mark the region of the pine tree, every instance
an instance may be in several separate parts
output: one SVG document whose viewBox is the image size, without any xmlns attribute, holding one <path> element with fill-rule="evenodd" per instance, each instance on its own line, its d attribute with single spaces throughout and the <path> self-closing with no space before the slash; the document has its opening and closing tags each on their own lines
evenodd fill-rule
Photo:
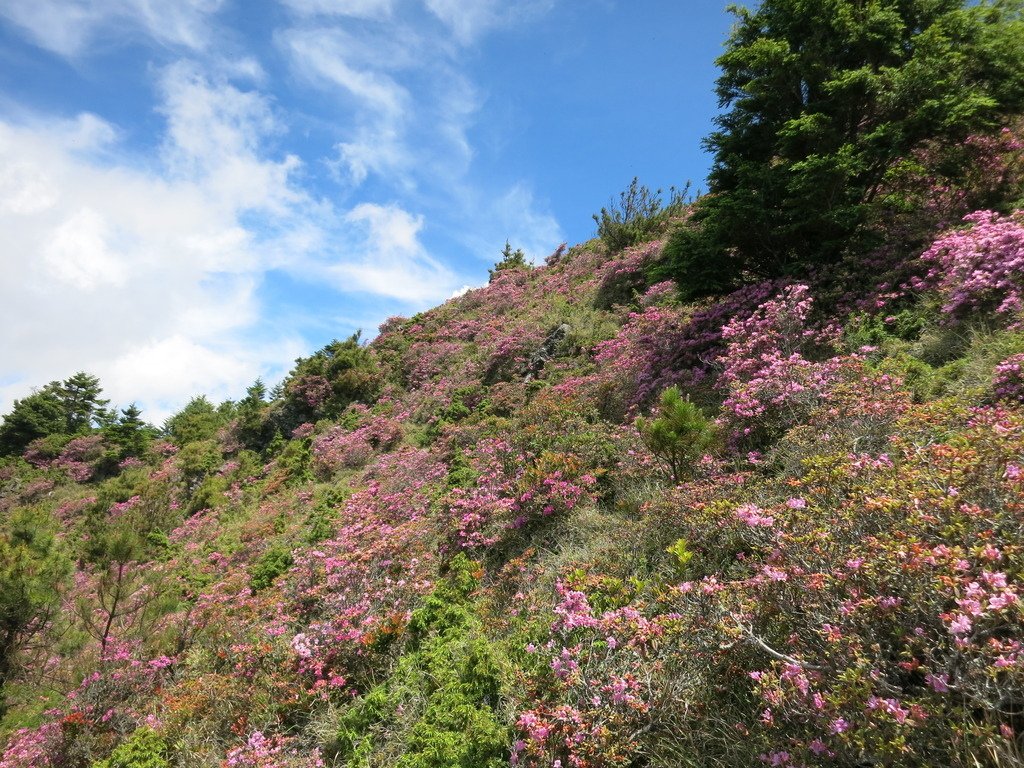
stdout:
<svg viewBox="0 0 1024 768">
<path fill-rule="evenodd" d="M 5 711 L 3 687 L 18 674 L 18 656 L 33 639 L 47 630 L 58 611 L 62 583 L 69 570 L 69 563 L 61 552 L 48 520 L 30 508 L 18 508 L 0 530 L 0 719 Z"/>
<path fill-rule="evenodd" d="M 143 421 L 141 417 L 142 412 L 134 403 L 121 410 L 121 414 L 113 426 L 108 428 L 107 433 L 115 443 L 121 447 L 121 457 L 134 456 L 140 456 L 144 454 L 155 430 Z"/>
<path fill-rule="evenodd" d="M 501 253 L 502 258 L 497 262 L 493 268 L 489 269 L 489 282 L 493 282 L 499 273 L 506 270 L 521 269 L 529 268 L 529 264 L 526 260 L 524 251 L 518 248 L 513 250 L 507 239 L 505 245 Z"/>
<path fill-rule="evenodd" d="M 98 377 L 83 372 L 79 372 L 64 381 L 61 387 L 61 397 L 66 415 L 66 433 L 70 435 L 88 431 L 104 412 L 105 406 L 109 405 L 109 400 L 99 398 L 102 391 Z"/>
</svg>

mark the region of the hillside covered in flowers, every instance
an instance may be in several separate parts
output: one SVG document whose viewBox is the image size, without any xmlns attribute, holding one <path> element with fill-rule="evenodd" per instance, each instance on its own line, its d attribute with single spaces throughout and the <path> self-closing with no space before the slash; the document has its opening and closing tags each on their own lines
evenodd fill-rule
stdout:
<svg viewBox="0 0 1024 768">
<path fill-rule="evenodd" d="M 824 244 L 824 229 L 790 233 L 771 258 L 747 244 L 722 240 L 738 204 L 721 157 L 711 194 L 695 201 L 662 198 L 636 183 L 597 217 L 598 237 L 530 264 L 509 245 L 485 285 L 412 318 L 390 318 L 370 343 L 342 339 L 301 360 L 272 391 L 257 381 L 241 401 L 213 404 L 200 395 L 157 430 L 135 409 L 108 411 L 98 379 L 82 372 L 20 400 L 0 427 L 0 768 L 344 767 L 571 768 L 710 766 L 1024 766 L 1024 211 L 1024 138 L 1018 118 L 1003 107 L 954 144 L 928 135 L 897 152 L 869 196 L 849 192 L 846 246 L 798 260 L 800 237 Z M 728 256 L 718 275 L 699 262 L 717 249 Z"/>
</svg>

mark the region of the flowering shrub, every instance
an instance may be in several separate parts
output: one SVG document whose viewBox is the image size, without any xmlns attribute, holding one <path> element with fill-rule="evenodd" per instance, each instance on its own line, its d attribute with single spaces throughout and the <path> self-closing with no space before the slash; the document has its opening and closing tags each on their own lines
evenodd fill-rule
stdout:
<svg viewBox="0 0 1024 768">
<path fill-rule="evenodd" d="M 1024 402 L 1024 354 L 1018 354 L 1010 357 L 999 363 L 994 370 L 992 386 L 994 395 L 997 399 L 1012 402 Z"/>
<path fill-rule="evenodd" d="M 355 703 L 342 717 L 333 751 L 348 763 L 374 747 L 403 755 L 400 764 L 415 768 L 443 765 L 499 768 L 507 764 L 508 731 L 499 712 L 501 689 L 499 651 L 486 638 L 479 618 L 475 615 L 470 597 L 477 584 L 478 566 L 460 554 L 452 560 L 448 572 L 410 618 L 408 648 L 398 661 L 394 674 Z"/>
<path fill-rule="evenodd" d="M 392 642 L 402 633 L 416 599 L 430 590 L 433 555 L 430 549 L 429 526 L 425 518 L 446 474 L 444 465 L 432 461 L 425 451 L 408 450 L 384 457 L 365 471 L 368 485 L 345 500 L 341 516 L 344 523 L 332 538 L 317 543 L 316 548 L 296 554 L 290 582 L 290 612 L 301 619 L 305 629 L 295 634 L 290 646 L 300 673 L 307 682 L 310 692 L 323 698 L 364 687 L 381 655 L 387 657 Z"/>
<path fill-rule="evenodd" d="M 730 321 L 721 332 L 728 345 L 719 362 L 723 369 L 718 384 L 728 391 L 723 404 L 723 421 L 733 429 L 735 437 L 749 438 L 776 435 L 785 429 L 800 422 L 823 398 L 836 379 L 838 370 L 836 361 L 814 362 L 806 356 L 809 350 L 826 345 L 834 335 L 833 331 L 808 328 L 807 319 L 813 304 L 806 285 L 788 286 L 778 297 L 759 306 L 751 316 Z"/>
<path fill-rule="evenodd" d="M 597 396 L 605 400 L 602 411 L 610 416 L 616 416 L 649 400 L 659 391 L 672 383 L 672 362 L 678 353 L 678 339 L 686 327 L 687 315 L 681 308 L 647 306 L 642 312 L 632 312 L 616 337 L 596 345 L 594 358 L 601 371 L 594 379 L 598 386 Z M 569 390 L 568 385 L 563 385 L 563 390 Z"/>
<path fill-rule="evenodd" d="M 313 439 L 312 446 L 313 464 L 320 475 L 329 476 L 332 472 L 342 468 L 358 468 L 366 465 L 376 452 L 391 450 L 402 438 L 403 433 L 401 423 L 388 416 L 371 414 L 363 407 L 356 410 L 363 420 L 362 424 L 354 429 L 347 429 L 341 425 L 332 427 L 325 433 Z"/>
<path fill-rule="evenodd" d="M 58 468 L 65 471 L 72 480 L 81 483 L 88 481 L 94 474 L 97 463 L 104 455 L 106 448 L 102 435 L 94 434 L 71 439 L 62 445 L 54 456 L 52 438 L 41 438 L 33 442 L 26 448 L 25 459 L 36 466 L 47 468 Z"/>
<path fill-rule="evenodd" d="M 766 763 L 824 765 L 833 760 L 873 759 L 892 764 L 945 763 L 976 750 L 1003 751 L 1009 725 L 995 704 L 1016 687 L 1016 613 L 1020 587 L 1002 566 L 1015 546 L 1004 535 L 1018 525 L 1012 521 L 1020 493 L 1019 470 L 995 457 L 1012 454 L 1022 435 L 1020 415 L 994 409 L 949 414 L 935 408 L 908 413 L 888 455 L 820 457 L 807 475 L 788 484 L 789 497 L 769 504 L 707 505 L 682 531 L 689 542 L 698 541 L 701 530 L 717 529 L 717 540 L 698 548 L 690 567 L 693 578 L 679 586 L 681 615 L 693 612 L 715 618 L 722 642 L 739 642 L 764 660 L 748 674 L 759 700 L 735 727 L 763 747 Z M 961 428 L 963 441 L 935 442 L 934 430 Z M 961 729 L 947 726 L 965 716 L 972 725 Z M 829 509 L 827 522 L 815 509 Z"/>
<path fill-rule="evenodd" d="M 180 445 L 152 443 L 142 461 L 111 459 L 100 434 L 48 437 L 0 465 L 0 570 L 11 607 L 35 606 L 1 661 L 3 768 L 176 763 L 268 768 L 344 765 L 602 768 L 631 765 L 919 766 L 1015 766 L 1023 753 L 1024 648 L 1021 517 L 1024 506 L 1024 378 L 1017 332 L 986 333 L 986 322 L 1013 323 L 1018 316 L 1020 215 L 975 214 L 968 229 L 943 235 L 924 260 L 908 260 L 909 229 L 864 262 L 806 275 L 804 284 L 765 280 L 713 300 L 683 306 L 673 283 L 647 284 L 663 253 L 658 241 L 610 255 L 600 243 L 562 250 L 537 268 L 497 270 L 490 284 L 409 319 L 392 318 L 371 345 L 337 341 L 299 364 L 268 404 L 257 387 L 245 402 L 200 409 L 215 420 Z M 956 323 L 971 315 L 980 322 L 941 355 L 928 351 L 943 316 Z M 930 271 L 916 297 L 903 283 L 924 263 Z M 724 441 L 698 411 L 719 407 Z"/>
<path fill-rule="evenodd" d="M 630 249 L 623 254 L 622 258 L 610 261 L 599 271 L 600 283 L 594 300 L 598 306 L 611 307 L 617 304 L 627 304 L 637 295 L 644 293 L 649 281 L 648 270 L 660 254 L 663 242 L 655 241 Z M 659 292 L 665 293 L 664 284 Z M 675 284 L 670 284 L 673 292 Z"/>
<path fill-rule="evenodd" d="M 288 748 L 293 740 L 279 735 L 265 736 L 262 731 L 254 731 L 249 736 L 244 745 L 229 750 L 224 765 L 229 768 L 321 768 L 324 764 L 317 749 L 304 756 L 299 754 L 297 750 Z"/>
<path fill-rule="evenodd" d="M 24 728 L 17 731 L 11 736 L 0 760 L 0 768 L 50 768 L 56 765 L 64 744 L 64 730 L 59 722 L 50 720 L 35 728 Z"/>
<path fill-rule="evenodd" d="M 454 488 L 444 500 L 450 522 L 449 544 L 456 548 L 473 550 L 491 547 L 504 539 L 508 532 L 548 519 L 562 517 L 583 502 L 592 502 L 597 481 L 594 476 L 583 471 L 579 460 L 571 455 L 549 452 L 533 455 L 517 450 L 507 442 L 500 440 L 481 441 L 470 455 L 469 461 L 476 478 L 472 489 Z"/>
<path fill-rule="evenodd" d="M 559 601 L 554 610 L 556 618 L 551 627 L 551 639 L 542 646 L 528 645 L 527 652 L 540 658 L 552 677 L 548 684 L 551 699 L 521 713 L 515 723 L 521 735 L 513 744 L 512 764 L 526 766 L 608 766 L 628 763 L 637 751 L 638 743 L 627 735 L 641 729 L 658 696 L 649 686 L 648 664 L 659 656 L 658 647 L 675 617 L 667 616 L 651 619 L 643 615 L 642 606 L 631 605 L 599 614 L 592 607 L 585 593 L 560 582 L 557 586 Z"/>
<path fill-rule="evenodd" d="M 89 674 L 76 688 L 68 693 L 65 707 L 47 711 L 43 722 L 38 727 L 19 730 L 11 740 L 0 762 L 2 768 L 36 768 L 47 765 L 57 768 L 68 764 L 68 760 L 108 754 L 114 741 L 123 735 L 137 733 L 146 720 L 145 708 L 154 691 L 165 677 L 165 664 L 142 661 L 134 657 L 132 648 L 122 644 L 104 657 L 102 668 Z M 107 765 L 111 768 L 117 768 L 118 762 L 111 760 Z"/>
<path fill-rule="evenodd" d="M 953 321 L 962 321 L 979 312 L 991 312 L 1005 321 L 1014 320 L 1024 309 L 1022 294 L 1024 288 L 1024 221 L 1020 212 L 1008 217 L 989 211 L 978 211 L 963 217 L 972 226 L 950 232 L 934 242 L 921 258 L 930 268 L 925 277 L 916 283 L 917 287 L 937 290 L 943 301 L 942 311 Z"/>
<path fill-rule="evenodd" d="M 910 160 L 894 174 L 899 179 L 890 193 L 905 214 L 886 224 L 889 231 L 898 231 L 912 225 L 931 228 L 926 233 L 953 225 L 970 211 L 994 206 L 1018 195 L 1022 185 L 1024 146 L 1020 122 L 1015 125 L 1004 127 L 996 134 L 972 134 L 955 146 L 945 142 L 931 142 L 912 153 Z M 954 182 L 947 173 L 942 173 L 939 169 L 952 170 L 961 177 Z"/>
</svg>

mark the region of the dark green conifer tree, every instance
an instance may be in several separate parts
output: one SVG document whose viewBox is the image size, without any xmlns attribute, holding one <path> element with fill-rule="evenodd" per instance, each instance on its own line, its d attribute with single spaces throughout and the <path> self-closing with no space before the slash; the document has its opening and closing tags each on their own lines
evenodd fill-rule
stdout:
<svg viewBox="0 0 1024 768">
<path fill-rule="evenodd" d="M 12 456 L 20 454 L 31 441 L 49 435 L 63 433 L 67 425 L 67 416 L 62 399 L 62 388 L 59 382 L 54 381 L 28 396 L 14 402 L 11 412 L 6 415 L 0 425 L 0 456 Z"/>
<path fill-rule="evenodd" d="M 61 396 L 66 414 L 66 433 L 72 435 L 88 431 L 94 424 L 102 418 L 109 400 L 99 398 L 102 391 L 98 377 L 84 372 L 78 372 L 64 381 L 61 386 Z"/>
<path fill-rule="evenodd" d="M 779 277 L 869 247 L 867 222 L 900 159 L 930 140 L 954 145 L 972 134 L 993 131 L 1011 115 L 1024 110 L 1024 26 L 1021 0 L 997 0 L 968 6 L 961 0 L 763 0 L 755 10 L 732 8 L 737 21 L 721 58 L 717 92 L 723 112 L 716 120 L 718 127 L 704 142 L 714 156 L 707 195 L 698 202 L 689 224 L 675 233 L 666 249 L 667 267 L 686 296 L 717 292 L 745 278 Z"/>
</svg>

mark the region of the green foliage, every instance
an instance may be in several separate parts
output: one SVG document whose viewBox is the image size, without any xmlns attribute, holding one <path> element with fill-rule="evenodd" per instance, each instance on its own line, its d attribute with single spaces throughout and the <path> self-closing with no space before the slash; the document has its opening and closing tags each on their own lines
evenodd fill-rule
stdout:
<svg viewBox="0 0 1024 768">
<path fill-rule="evenodd" d="M 296 483 L 304 482 L 312 479 L 310 441 L 293 439 L 284 444 L 277 457 L 277 466 L 287 472 L 289 482 Z"/>
<path fill-rule="evenodd" d="M 141 727 L 134 731 L 129 738 L 120 744 L 107 759 L 93 763 L 92 768 L 169 768 L 170 764 L 168 757 L 168 746 L 161 736 L 148 727 Z"/>
<path fill-rule="evenodd" d="M 340 717 L 338 735 L 328 750 L 345 766 L 366 766 L 375 756 L 377 763 L 407 768 L 497 768 L 508 763 L 510 732 L 498 714 L 503 672 L 496 648 L 483 633 L 481 624 L 473 610 L 470 596 L 476 586 L 475 564 L 460 553 L 450 564 L 450 569 L 421 608 L 415 611 L 409 626 L 410 644 L 390 679 L 370 691 Z"/>
<path fill-rule="evenodd" d="M 457 449 L 448 463 L 448 471 L 446 479 L 446 486 L 451 489 L 456 488 L 471 488 L 477 480 L 478 474 L 472 467 L 466 457 L 465 453 L 461 450 Z"/>
<path fill-rule="evenodd" d="M 295 562 L 290 548 L 283 544 L 275 543 L 258 558 L 249 568 L 249 573 L 251 578 L 250 585 L 253 591 L 260 591 L 270 586 L 276 578 L 287 571 Z"/>
<path fill-rule="evenodd" d="M 661 188 L 652 192 L 647 186 L 639 184 L 638 178 L 634 177 L 627 189 L 620 194 L 618 203 L 613 202 L 593 217 L 597 225 L 597 235 L 613 254 L 633 245 L 653 239 L 664 231 L 670 219 L 680 215 L 685 209 L 688 186 L 681 191 L 671 188 L 668 203 L 663 205 Z"/>
<path fill-rule="evenodd" d="M 673 557 L 673 565 L 680 577 L 685 576 L 688 567 L 695 554 L 689 548 L 686 538 L 679 538 L 673 544 L 666 548 L 666 552 Z"/>
<path fill-rule="evenodd" d="M 714 425 L 689 399 L 683 399 L 678 387 L 670 387 L 663 392 L 660 398 L 657 417 L 652 419 L 638 418 L 637 427 L 644 442 L 654 455 L 663 461 L 668 467 L 674 482 L 679 482 L 685 475 L 690 464 L 699 458 L 715 439 Z"/>
<path fill-rule="evenodd" d="M 51 521 L 38 512 L 27 508 L 17 508 L 0 528 L 0 718 L 5 711 L 3 689 L 17 673 L 16 656 L 32 639 L 47 628 L 58 610 L 62 584 L 70 569 L 70 564 L 61 551 L 53 532 Z"/>
<path fill-rule="evenodd" d="M 179 470 L 187 492 L 190 496 L 200 486 L 207 476 L 219 467 L 223 461 L 223 457 L 217 445 L 209 439 L 200 441 L 191 441 L 185 444 L 176 457 Z"/>
<path fill-rule="evenodd" d="M 691 223 L 674 233 L 665 251 L 669 271 L 689 296 L 717 292 L 748 276 L 771 277 L 794 272 L 808 265 L 834 261 L 849 249 L 856 251 L 873 245 L 866 224 L 886 201 L 884 191 L 895 183 L 891 174 L 906 156 L 930 142 L 954 147 L 972 134 L 992 132 L 1024 103 L 1024 32 L 1020 1 L 987 3 L 964 8 L 962 0 L 826 0 L 764 0 L 756 10 L 734 8 L 738 20 L 717 65 L 722 69 L 716 89 L 724 111 L 716 120 L 718 127 L 704 142 L 715 158 L 709 178 L 711 193 L 696 203 Z"/>
<path fill-rule="evenodd" d="M 5 416 L 0 427 L 0 456 L 11 456 L 20 454 L 30 442 L 36 439 L 64 433 L 68 421 L 62 402 L 59 382 L 52 382 L 40 390 L 20 400 L 15 400 L 11 412 Z"/>
<path fill-rule="evenodd" d="M 163 430 L 177 446 L 184 446 L 192 442 L 212 440 L 220 429 L 227 424 L 229 416 L 223 408 L 217 409 L 204 395 L 192 399 L 181 411 L 172 416 L 164 423 Z"/>
<path fill-rule="evenodd" d="M 71 435 L 86 434 L 95 426 L 103 426 L 113 421 L 113 416 L 105 407 L 110 401 L 99 397 L 102 391 L 98 378 L 85 372 L 78 372 L 63 382 L 53 381 L 23 399 L 15 401 L 10 413 L 5 416 L 0 427 L 0 456 L 18 455 L 33 440 L 54 435 Z"/>
<path fill-rule="evenodd" d="M 61 386 L 61 398 L 65 412 L 67 434 L 75 434 L 88 431 L 95 421 L 102 420 L 106 415 L 105 407 L 110 401 L 99 397 L 102 391 L 98 377 L 83 372 L 79 372 L 63 382 Z"/>
<path fill-rule="evenodd" d="M 132 404 L 122 410 L 116 421 L 104 430 L 104 434 L 119 447 L 119 458 L 123 459 L 129 456 L 143 456 L 157 431 L 141 419 L 141 410 Z"/>
<path fill-rule="evenodd" d="M 512 250 L 510 243 L 507 240 L 501 254 L 502 258 L 497 262 L 493 268 L 489 269 L 489 282 L 492 282 L 499 273 L 506 270 L 523 269 L 529 269 L 531 265 L 526 261 L 525 254 L 521 249 Z"/>
<path fill-rule="evenodd" d="M 383 380 L 374 355 L 367 347 L 360 343 L 360 332 L 342 341 L 334 340 L 308 358 L 300 359 L 285 381 L 284 388 L 285 407 L 276 414 L 276 427 L 286 434 L 303 422 L 316 421 L 322 418 L 337 418 L 353 402 L 372 404 L 379 395 Z"/>
<path fill-rule="evenodd" d="M 268 407 L 266 402 L 267 390 L 262 380 L 258 378 L 247 390 L 246 397 L 237 405 L 237 413 L 236 434 L 241 443 L 252 450 L 263 451 L 273 440 L 277 432 L 275 424 L 269 419 Z"/>
<path fill-rule="evenodd" d="M 473 412 L 473 407 L 480 398 L 479 387 L 471 386 L 457 389 L 451 394 L 451 402 L 437 409 L 427 426 L 423 437 L 428 445 L 439 437 L 446 426 L 460 422 L 470 416 Z"/>
</svg>

